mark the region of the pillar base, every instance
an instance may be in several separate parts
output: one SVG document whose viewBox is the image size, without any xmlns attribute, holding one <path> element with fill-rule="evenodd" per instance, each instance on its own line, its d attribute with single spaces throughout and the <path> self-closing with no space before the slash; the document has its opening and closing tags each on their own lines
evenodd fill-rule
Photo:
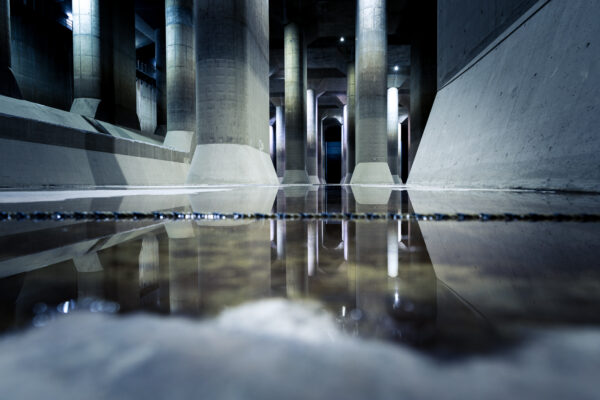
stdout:
<svg viewBox="0 0 600 400">
<path fill-rule="evenodd" d="M 91 118 L 95 119 L 97 117 L 98 111 L 101 101 L 100 99 L 92 98 L 75 98 L 73 102 L 71 107 L 70 112 L 82 115 Z"/>
<path fill-rule="evenodd" d="M 356 165 L 351 180 L 350 184 L 395 184 L 388 165 L 386 162 L 363 162 Z"/>
<path fill-rule="evenodd" d="M 350 184 L 353 174 L 351 173 L 347 173 L 343 180 L 342 184 Z"/>
<path fill-rule="evenodd" d="M 174 130 L 172 131 L 168 131 L 165 137 L 163 144 L 165 147 L 169 147 L 182 152 L 189 153 L 192 151 L 192 144 L 194 133 L 193 131 L 184 131 Z"/>
<path fill-rule="evenodd" d="M 12 71 L 11 68 L 6 67 L 1 69 L 0 70 L 0 95 L 2 95 L 18 99 L 23 99 L 20 89 Z"/>
<path fill-rule="evenodd" d="M 392 175 L 392 178 L 394 182 L 394 184 L 402 184 L 402 181 L 398 175 Z"/>
<path fill-rule="evenodd" d="M 255 184 L 278 185 L 278 180 L 269 154 L 247 145 L 233 144 L 201 144 L 196 147 L 187 179 L 185 184 L 212 184 L 216 185 L 237 184 Z"/>
<path fill-rule="evenodd" d="M 317 185 L 321 184 L 320 180 L 319 179 L 316 175 L 312 176 L 309 176 L 309 183 L 313 184 L 317 184 Z"/>
<path fill-rule="evenodd" d="M 306 170 L 285 170 L 284 177 L 282 183 L 285 184 L 310 184 L 310 180 Z"/>
</svg>

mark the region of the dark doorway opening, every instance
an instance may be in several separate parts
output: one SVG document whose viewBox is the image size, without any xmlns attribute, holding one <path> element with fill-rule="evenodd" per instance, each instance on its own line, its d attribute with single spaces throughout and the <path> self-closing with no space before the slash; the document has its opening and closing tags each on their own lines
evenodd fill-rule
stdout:
<svg viewBox="0 0 600 400">
<path fill-rule="evenodd" d="M 325 151 L 326 158 L 325 163 L 325 179 L 328 184 L 338 184 L 341 180 L 341 168 L 342 164 L 341 149 L 341 126 L 338 124 L 333 124 L 328 126 L 324 129 Z"/>
</svg>

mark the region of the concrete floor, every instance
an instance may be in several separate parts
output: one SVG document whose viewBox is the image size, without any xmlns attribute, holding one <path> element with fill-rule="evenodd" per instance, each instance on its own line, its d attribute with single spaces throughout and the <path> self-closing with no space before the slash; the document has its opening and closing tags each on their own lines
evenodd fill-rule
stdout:
<svg viewBox="0 0 600 400">
<path fill-rule="evenodd" d="M 600 365 L 600 318 L 597 312 L 600 305 L 599 222 L 546 222 L 282 220 L 268 220 L 83 222 L 79 221 L 0 221 L 0 386 L 7 398 L 129 398 L 134 397 L 281 398 L 433 398 L 597 398 L 595 373 Z M 116 211 L 275 212 L 432 213 L 599 214 L 600 195 L 520 191 L 489 191 L 425 190 L 387 186 L 294 186 L 281 187 L 232 187 L 73 191 L 0 191 L 0 211 Z"/>
</svg>

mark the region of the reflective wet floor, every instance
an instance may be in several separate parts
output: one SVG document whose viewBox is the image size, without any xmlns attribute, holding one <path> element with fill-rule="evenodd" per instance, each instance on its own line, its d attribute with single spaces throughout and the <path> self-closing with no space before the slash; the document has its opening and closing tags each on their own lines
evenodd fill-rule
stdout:
<svg viewBox="0 0 600 400">
<path fill-rule="evenodd" d="M 197 326 L 213 334 L 224 326 L 236 332 L 274 334 L 278 338 L 261 342 L 266 349 L 278 348 L 280 339 L 301 337 L 326 341 L 328 350 L 344 345 L 344 352 L 351 352 L 374 373 L 408 354 L 417 361 L 430 363 L 424 373 L 450 377 L 474 359 L 483 363 L 514 356 L 521 361 L 506 368 L 529 382 L 528 394 L 557 396 L 556 383 L 573 385 L 580 398 L 595 398 L 586 386 L 593 383 L 577 367 L 587 370 L 600 364 L 600 261 L 600 223 L 575 221 L 498 221 L 325 219 L 252 219 L 191 220 L 51 221 L 13 220 L 0 223 L 0 349 L 11 348 L 18 365 L 28 365 L 18 355 L 33 337 L 42 359 L 46 347 L 54 348 L 56 335 L 66 335 L 77 349 L 77 332 L 100 331 L 111 325 L 109 336 L 131 327 L 150 325 L 149 331 L 161 331 L 161 340 L 183 341 L 179 332 Z M 252 213 L 454 214 L 458 213 L 591 215 L 600 213 L 600 195 L 501 191 L 438 191 L 381 187 L 291 186 L 283 188 L 255 187 L 26 192 L 0 192 L 0 211 L 14 212 L 133 211 Z M 264 362 L 267 371 L 305 362 L 308 370 L 324 361 L 319 359 Z M 200 353 L 195 357 L 217 357 L 223 364 L 236 363 L 245 349 L 215 354 Z M 514 393 L 491 384 L 490 391 L 465 392 L 468 397 L 518 394 L 519 382 Z M 306 398 L 327 392 L 301 385 L 292 397 Z M 95 364 L 94 355 L 79 357 L 80 371 Z M 243 397 L 261 398 L 265 392 L 243 386 Z M 206 339 L 213 346 L 229 342 L 225 333 Z M 415 380 L 411 394 L 434 394 Z M 372 360 L 379 350 L 385 352 L 387 362 Z M 168 352 L 151 365 L 171 362 Z M 377 383 L 378 387 L 398 384 L 394 379 Z M 123 338 L 103 336 L 112 345 Z M 348 377 L 358 385 L 357 369 Z M 394 393 L 384 391 L 372 397 L 388 397 Z M 280 349 L 285 358 L 296 350 Z M 223 395 L 218 386 L 208 393 Z M 116 354 L 107 363 L 119 361 Z M 235 390 L 230 398 L 241 397 Z"/>
</svg>

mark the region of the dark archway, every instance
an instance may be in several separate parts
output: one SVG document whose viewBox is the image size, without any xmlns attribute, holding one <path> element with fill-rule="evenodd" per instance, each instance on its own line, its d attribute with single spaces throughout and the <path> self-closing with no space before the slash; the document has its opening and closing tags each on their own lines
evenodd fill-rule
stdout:
<svg viewBox="0 0 600 400">
<path fill-rule="evenodd" d="M 332 184 L 339 184 L 342 178 L 341 173 L 342 162 L 341 145 L 342 127 L 337 119 L 327 119 L 324 124 L 324 132 L 323 139 L 325 142 L 325 178 L 327 183 Z"/>
</svg>

